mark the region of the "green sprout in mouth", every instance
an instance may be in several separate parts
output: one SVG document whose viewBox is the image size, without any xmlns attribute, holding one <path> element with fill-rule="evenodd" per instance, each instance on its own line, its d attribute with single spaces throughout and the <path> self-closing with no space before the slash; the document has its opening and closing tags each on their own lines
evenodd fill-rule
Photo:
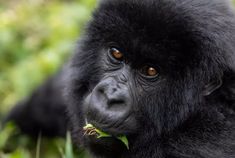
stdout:
<svg viewBox="0 0 235 158">
<path fill-rule="evenodd" d="M 95 127 L 91 124 L 87 124 L 87 125 L 83 127 L 84 133 L 84 135 L 95 136 L 99 139 L 100 138 L 108 137 L 112 137 L 113 136 L 100 130 Z M 127 148 L 128 150 L 129 148 L 129 143 L 127 137 L 123 135 L 123 136 L 114 137 L 116 138 L 122 142 Z"/>
</svg>

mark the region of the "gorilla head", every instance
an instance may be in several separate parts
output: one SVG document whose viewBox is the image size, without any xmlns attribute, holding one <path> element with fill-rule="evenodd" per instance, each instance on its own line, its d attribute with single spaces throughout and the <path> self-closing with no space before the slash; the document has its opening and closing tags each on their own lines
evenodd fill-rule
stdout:
<svg viewBox="0 0 235 158">
<path fill-rule="evenodd" d="M 227 128 L 223 120 L 229 117 L 234 129 L 234 113 L 229 116 L 220 109 L 230 108 L 226 99 L 229 84 L 234 86 L 234 72 L 235 28 L 235 16 L 224 0 L 179 0 L 175 1 L 169 0 L 107 0 L 101 2 L 88 26 L 83 38 L 80 42 L 77 53 L 73 56 L 70 69 L 69 83 L 66 89 L 66 96 L 69 103 L 68 109 L 74 140 L 88 148 L 93 154 L 102 157 L 167 157 L 171 157 L 180 147 L 185 155 L 194 155 L 189 149 L 194 140 L 198 140 L 197 147 L 202 141 L 210 142 L 210 135 L 219 139 L 221 134 L 230 135 L 222 130 Z M 130 144 L 129 152 L 115 137 L 98 139 L 92 136 L 84 136 L 82 128 L 87 122 L 104 131 L 114 136 L 126 135 Z M 181 148 L 184 140 L 185 147 Z"/>
</svg>

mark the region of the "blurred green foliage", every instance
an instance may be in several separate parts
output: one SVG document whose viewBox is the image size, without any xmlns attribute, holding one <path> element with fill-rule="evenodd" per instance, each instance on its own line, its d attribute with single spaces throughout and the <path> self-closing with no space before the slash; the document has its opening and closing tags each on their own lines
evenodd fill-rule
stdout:
<svg viewBox="0 0 235 158">
<path fill-rule="evenodd" d="M 59 138 L 49 139 L 43 138 L 40 136 L 36 139 L 30 138 L 26 136 L 19 135 L 19 130 L 11 123 L 10 123 L 0 133 L 0 158 L 89 158 L 87 154 L 83 151 L 73 147 L 71 140 L 70 134 L 68 133 L 66 139 Z"/>
<path fill-rule="evenodd" d="M 67 58 L 75 46 L 78 36 L 83 28 L 85 22 L 90 18 L 91 12 L 95 5 L 95 0 L 49 0 L 51 1 L 43 0 L 12 0 L 8 1 L 0 0 L 0 111 L 6 111 L 20 99 L 26 96 L 49 75 L 55 72 L 58 68 Z"/>
<path fill-rule="evenodd" d="M 86 21 L 91 17 L 91 12 L 96 4 L 96 0 L 7 0 L 0 0 L 0 118 L 18 101 L 29 95 L 33 90 L 49 76 L 56 72 L 59 68 L 67 59 L 74 49 L 79 36 L 82 32 Z M 69 134 L 65 140 L 59 138 L 51 140 L 44 138 L 33 139 L 26 136 L 18 136 L 18 130 L 10 123 L 5 129 L 0 131 L 0 158 L 73 158 L 77 157 L 84 158 L 86 154 L 82 151 L 73 150 Z"/>
</svg>

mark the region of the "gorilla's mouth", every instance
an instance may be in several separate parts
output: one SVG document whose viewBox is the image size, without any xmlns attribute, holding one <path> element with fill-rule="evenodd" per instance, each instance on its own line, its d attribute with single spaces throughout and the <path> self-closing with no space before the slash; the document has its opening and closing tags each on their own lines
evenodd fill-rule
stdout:
<svg viewBox="0 0 235 158">
<path fill-rule="evenodd" d="M 93 136 L 93 138 L 101 139 L 104 138 L 110 138 L 115 139 L 120 141 L 125 145 L 128 150 L 129 148 L 129 143 L 127 137 L 125 135 L 115 136 L 112 135 L 102 131 L 91 124 L 85 124 L 87 125 L 83 127 L 85 137 L 86 136 Z"/>
</svg>

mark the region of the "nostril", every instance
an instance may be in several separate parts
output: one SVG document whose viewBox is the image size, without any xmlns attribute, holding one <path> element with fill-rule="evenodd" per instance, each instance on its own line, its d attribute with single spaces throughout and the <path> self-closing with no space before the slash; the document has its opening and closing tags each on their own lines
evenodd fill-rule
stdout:
<svg viewBox="0 0 235 158">
<path fill-rule="evenodd" d="M 110 107 L 124 105 L 125 103 L 125 101 L 123 100 L 117 99 L 119 100 L 115 99 L 110 99 L 112 100 L 108 100 L 108 106 Z"/>
<path fill-rule="evenodd" d="M 108 101 L 108 104 L 124 104 L 124 100 L 117 100 L 113 99 L 113 100 Z"/>
<path fill-rule="evenodd" d="M 104 89 L 103 88 L 99 88 L 98 91 L 100 94 L 104 94 Z"/>
</svg>

